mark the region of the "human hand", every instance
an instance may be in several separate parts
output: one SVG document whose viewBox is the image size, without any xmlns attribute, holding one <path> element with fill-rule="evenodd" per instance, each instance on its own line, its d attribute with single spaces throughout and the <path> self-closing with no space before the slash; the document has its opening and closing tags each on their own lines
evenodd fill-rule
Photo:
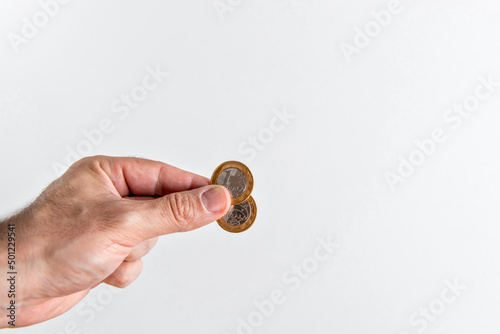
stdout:
<svg viewBox="0 0 500 334">
<path fill-rule="evenodd" d="M 134 281 L 142 270 L 142 257 L 148 253 L 155 244 L 158 236 L 197 229 L 220 218 L 229 210 L 231 203 L 230 195 L 224 187 L 210 186 L 208 179 L 159 162 L 133 158 L 120 158 L 97 156 L 83 159 L 76 163 L 61 177 L 55 181 L 27 208 L 15 216 L 0 224 L 0 268 L 5 274 L 7 270 L 7 223 L 14 223 L 16 234 L 16 260 L 18 277 L 16 299 L 16 327 L 28 326 L 48 320 L 66 312 L 87 295 L 90 290 L 103 282 L 123 289 Z M 0 302 L 0 328 L 8 327 L 5 310 L 9 302 L 4 292 L 8 290 L 7 283 L 3 278 L 0 282 L 1 295 Z"/>
</svg>

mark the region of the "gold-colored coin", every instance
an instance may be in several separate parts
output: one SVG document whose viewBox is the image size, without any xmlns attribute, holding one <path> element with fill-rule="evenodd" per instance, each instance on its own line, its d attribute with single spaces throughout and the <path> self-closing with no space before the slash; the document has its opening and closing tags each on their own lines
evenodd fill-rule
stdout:
<svg viewBox="0 0 500 334">
<path fill-rule="evenodd" d="M 245 202 L 250 196 L 252 192 L 254 184 L 254 180 L 252 174 L 247 166 L 240 162 L 234 161 L 230 161 L 222 164 L 215 170 L 211 178 L 211 184 L 225 186 L 229 191 L 232 198 L 232 204 L 235 205 Z"/>
<path fill-rule="evenodd" d="M 234 233 L 238 233 L 243 232 L 247 230 L 252 226 L 256 219 L 257 215 L 257 207 L 255 202 L 253 198 L 249 196 L 248 200 L 242 203 L 232 206 L 228 213 L 222 218 L 217 221 L 220 227 L 229 232 Z"/>
</svg>

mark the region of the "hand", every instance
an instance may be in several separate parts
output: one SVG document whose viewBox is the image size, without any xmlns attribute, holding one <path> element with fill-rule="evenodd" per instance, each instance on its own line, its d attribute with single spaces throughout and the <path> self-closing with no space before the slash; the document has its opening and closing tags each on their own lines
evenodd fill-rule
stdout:
<svg viewBox="0 0 500 334">
<path fill-rule="evenodd" d="M 55 317 L 69 310 L 88 294 L 90 290 L 103 282 L 123 289 L 134 281 L 142 270 L 142 257 L 148 253 L 155 244 L 158 236 L 197 229 L 224 216 L 231 204 L 230 194 L 224 187 L 210 186 L 208 179 L 159 162 L 133 158 L 118 158 L 98 156 L 81 160 L 75 164 L 60 178 L 54 182 L 27 208 L 15 216 L 0 224 L 0 267 L 1 273 L 0 328 L 7 327 L 6 308 L 9 302 L 5 293 L 9 289 L 3 276 L 7 271 L 7 223 L 14 223 L 16 234 L 16 270 L 18 274 L 16 300 L 16 327 L 26 326 L 42 322 Z"/>
</svg>

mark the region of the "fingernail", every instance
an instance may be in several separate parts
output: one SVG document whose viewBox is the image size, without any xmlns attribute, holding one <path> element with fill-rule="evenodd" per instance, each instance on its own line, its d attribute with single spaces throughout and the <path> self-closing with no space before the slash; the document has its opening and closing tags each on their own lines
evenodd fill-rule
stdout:
<svg viewBox="0 0 500 334">
<path fill-rule="evenodd" d="M 226 207 L 226 201 L 227 203 L 226 195 L 224 190 L 222 186 L 213 187 L 202 194 L 202 202 L 207 211 L 214 213 L 216 213 L 222 210 Z"/>
</svg>

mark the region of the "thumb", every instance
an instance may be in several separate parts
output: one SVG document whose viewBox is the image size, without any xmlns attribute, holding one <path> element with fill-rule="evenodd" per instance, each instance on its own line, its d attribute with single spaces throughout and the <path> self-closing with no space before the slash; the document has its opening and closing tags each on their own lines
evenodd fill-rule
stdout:
<svg viewBox="0 0 500 334">
<path fill-rule="evenodd" d="M 207 186 L 188 191 L 172 193 L 156 200 L 141 202 L 145 206 L 141 212 L 141 225 L 145 239 L 172 233 L 190 231 L 206 225 L 220 218 L 226 214 L 231 205 L 231 197 L 227 189 L 221 186 Z"/>
</svg>

